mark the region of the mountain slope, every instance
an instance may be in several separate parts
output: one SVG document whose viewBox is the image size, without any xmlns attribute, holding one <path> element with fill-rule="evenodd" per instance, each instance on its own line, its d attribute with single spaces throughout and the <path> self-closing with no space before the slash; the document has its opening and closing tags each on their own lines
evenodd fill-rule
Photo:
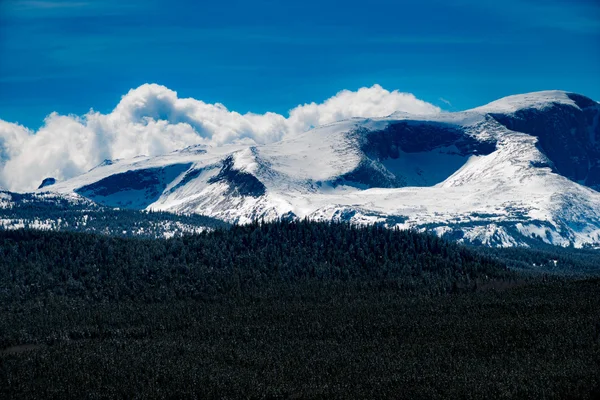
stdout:
<svg viewBox="0 0 600 400">
<path fill-rule="evenodd" d="M 85 232 L 127 237 L 134 236 L 152 238 L 168 238 L 228 227 L 223 221 L 200 215 L 179 215 L 163 212 L 152 212 L 104 207 L 76 194 L 31 193 L 23 194 L 0 191 L 0 230 L 12 230 L 26 228 L 43 230 Z"/>
<path fill-rule="evenodd" d="M 273 144 L 257 146 L 192 147 L 161 156 L 106 162 L 81 176 L 40 189 L 64 194 L 75 193 L 107 206 L 203 214 L 236 223 L 246 223 L 252 220 L 303 217 L 320 220 L 341 220 L 363 223 L 379 222 L 387 225 L 427 230 L 465 242 L 504 246 L 527 245 L 540 241 L 557 245 L 600 246 L 600 169 L 600 104 L 583 96 L 559 91 L 548 91 L 508 97 L 478 108 L 462 112 L 423 116 L 397 113 L 385 118 L 369 119 L 355 118 L 320 127 Z"/>
</svg>

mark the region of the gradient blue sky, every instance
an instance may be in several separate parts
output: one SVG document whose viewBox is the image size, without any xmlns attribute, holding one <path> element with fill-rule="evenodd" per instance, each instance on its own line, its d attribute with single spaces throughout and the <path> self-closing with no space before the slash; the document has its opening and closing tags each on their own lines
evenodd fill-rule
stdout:
<svg viewBox="0 0 600 400">
<path fill-rule="evenodd" d="M 38 128 L 49 112 L 83 114 L 91 108 L 108 113 L 129 89 L 151 81 L 176 90 L 180 97 L 193 97 L 208 102 L 221 102 L 231 110 L 282 113 L 301 103 L 324 100 L 343 88 L 352 90 L 377 83 L 389 90 L 398 89 L 452 111 L 477 106 L 506 95 L 548 89 L 560 89 L 582 93 L 600 101 L 600 3 L 596 0 L 524 0 L 488 1 L 484 0 L 350 1 L 305 0 L 301 2 L 266 0 L 245 1 L 81 0 L 67 1 L 0 0 L 0 119 Z"/>
</svg>

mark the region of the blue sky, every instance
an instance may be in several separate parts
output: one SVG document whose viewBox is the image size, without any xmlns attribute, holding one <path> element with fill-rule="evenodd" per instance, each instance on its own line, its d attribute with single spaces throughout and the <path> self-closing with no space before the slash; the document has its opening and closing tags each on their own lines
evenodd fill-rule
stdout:
<svg viewBox="0 0 600 400">
<path fill-rule="evenodd" d="M 477 106 L 506 95 L 548 89 L 560 89 L 582 93 L 600 101 L 600 5 L 598 1 L 535 0 L 515 1 L 460 0 L 451 2 L 438 0 L 341 2 L 305 0 L 301 2 L 266 0 L 244 1 L 117 1 L 1 0 L 0 5 L 0 119 L 38 128 L 47 114 L 54 111 L 64 114 L 85 114 L 90 108 L 108 113 L 129 89 L 151 81 L 177 91 L 180 97 L 193 97 L 208 102 L 221 102 L 233 111 L 262 113 L 270 111 L 284 114 L 298 104 L 326 99 L 342 89 L 354 90 L 377 83 L 390 90 L 397 89 L 452 111 Z"/>
</svg>

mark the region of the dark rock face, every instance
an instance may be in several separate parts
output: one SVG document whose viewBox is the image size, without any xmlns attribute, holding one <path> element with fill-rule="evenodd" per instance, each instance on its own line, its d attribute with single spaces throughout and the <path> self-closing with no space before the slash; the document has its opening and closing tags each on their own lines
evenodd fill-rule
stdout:
<svg viewBox="0 0 600 400">
<path fill-rule="evenodd" d="M 78 188 L 75 192 L 96 202 L 103 205 L 133 209 L 143 209 L 157 200 L 163 192 L 168 184 L 176 177 L 190 168 L 192 164 L 188 163 L 184 164 L 176 164 L 165 167 L 129 171 L 109 176 L 95 183 Z"/>
<path fill-rule="evenodd" d="M 387 129 L 370 133 L 366 137 L 366 142 L 363 146 L 363 151 L 379 159 L 398 158 L 400 150 L 407 153 L 427 152 L 439 148 L 455 145 L 461 155 L 479 154 L 484 155 L 489 154 L 494 151 L 496 146 L 496 142 L 482 142 L 466 134 L 462 130 L 452 126 L 439 123 L 425 122 L 402 122 L 391 125 Z"/>
<path fill-rule="evenodd" d="M 493 118 L 509 129 L 538 137 L 540 149 L 544 152 L 553 163 L 555 168 L 558 173 L 574 181 L 584 184 L 597 190 L 600 189 L 600 126 L 599 122 L 600 114 L 600 105 L 593 101 L 583 96 L 572 94 L 568 96 L 583 110 L 564 104 L 554 104 L 550 107 L 540 110 L 531 108 L 520 110 L 512 114 L 491 114 Z"/>
<path fill-rule="evenodd" d="M 50 186 L 56 183 L 56 179 L 51 177 L 49 177 L 44 179 L 38 188 L 39 189 L 49 186 Z"/>
<path fill-rule="evenodd" d="M 598 103 L 593 100 L 582 95 L 581 95 L 574 93 L 570 93 L 566 95 L 570 98 L 570 99 L 576 103 L 576 105 L 582 109 L 592 108 L 594 107 L 598 107 Z"/>
<path fill-rule="evenodd" d="M 457 129 L 436 124 L 417 124 L 405 122 L 402 122 L 390 125 L 387 129 L 370 133 L 366 138 L 368 140 L 362 148 L 367 154 L 371 154 L 381 159 L 398 157 L 399 150 L 410 153 L 430 151 L 436 148 L 441 147 L 449 146 L 455 143 L 462 137 L 463 133 Z"/>
<path fill-rule="evenodd" d="M 382 162 L 399 159 L 403 153 L 424 153 L 451 146 L 456 146 L 455 156 L 466 156 L 474 154 L 485 155 L 489 154 L 495 150 L 497 143 L 480 141 L 456 127 L 445 124 L 433 122 L 407 121 L 391 124 L 386 129 L 379 131 L 358 130 L 354 133 L 359 141 L 361 150 L 366 155 L 356 169 L 333 182 L 334 186 L 338 184 L 354 185 L 367 188 L 397 188 L 406 186 L 410 183 L 417 186 L 423 185 L 412 182 L 408 182 L 401 172 L 389 170 Z M 438 173 L 432 175 L 448 177 L 462 166 L 460 158 L 458 162 L 454 162 L 452 167 L 429 164 L 421 167 L 438 169 Z M 421 166 L 415 164 L 414 169 L 419 169 Z M 447 169 L 440 174 L 443 168 Z"/>
<path fill-rule="evenodd" d="M 364 186 L 367 188 L 372 188 L 376 187 L 381 188 L 397 188 L 406 186 L 406 183 L 387 170 L 384 166 L 377 162 L 370 159 L 366 159 L 360 162 L 359 166 L 352 171 L 342 176 L 333 182 L 334 186 L 342 184 L 353 186 Z"/>
<path fill-rule="evenodd" d="M 208 183 L 226 182 L 229 186 L 230 189 L 228 194 L 235 196 L 241 196 L 260 197 L 266 193 L 266 188 L 263 183 L 259 181 L 256 177 L 251 174 L 237 170 L 233 168 L 233 156 L 228 156 L 223 162 L 223 164 L 219 174 L 208 180 Z"/>
</svg>

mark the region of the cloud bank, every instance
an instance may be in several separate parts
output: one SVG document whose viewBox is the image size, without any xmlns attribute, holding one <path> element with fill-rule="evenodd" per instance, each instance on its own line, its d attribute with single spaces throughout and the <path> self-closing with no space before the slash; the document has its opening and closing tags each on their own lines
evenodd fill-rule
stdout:
<svg viewBox="0 0 600 400">
<path fill-rule="evenodd" d="M 111 113 L 102 114 L 93 110 L 82 116 L 51 114 L 47 116 L 42 127 L 37 132 L 20 125 L 0 120 L 0 186 L 13 191 L 27 191 L 35 189 L 45 177 L 54 177 L 59 180 L 67 179 L 87 171 L 106 159 L 129 158 L 142 154 L 149 155 L 160 155 L 195 144 L 218 146 L 235 143 L 264 144 L 281 140 L 286 137 L 298 134 L 317 126 L 353 117 L 382 117 L 398 111 L 420 114 L 440 113 L 439 107 L 418 99 L 412 94 L 386 90 L 378 85 L 353 91 L 344 90 L 323 102 L 300 105 L 290 110 L 288 117 L 275 113 L 256 114 L 252 113 L 242 114 L 228 110 L 223 104 L 209 104 L 193 98 L 178 98 L 176 92 L 158 84 L 145 84 L 125 94 Z"/>
</svg>

